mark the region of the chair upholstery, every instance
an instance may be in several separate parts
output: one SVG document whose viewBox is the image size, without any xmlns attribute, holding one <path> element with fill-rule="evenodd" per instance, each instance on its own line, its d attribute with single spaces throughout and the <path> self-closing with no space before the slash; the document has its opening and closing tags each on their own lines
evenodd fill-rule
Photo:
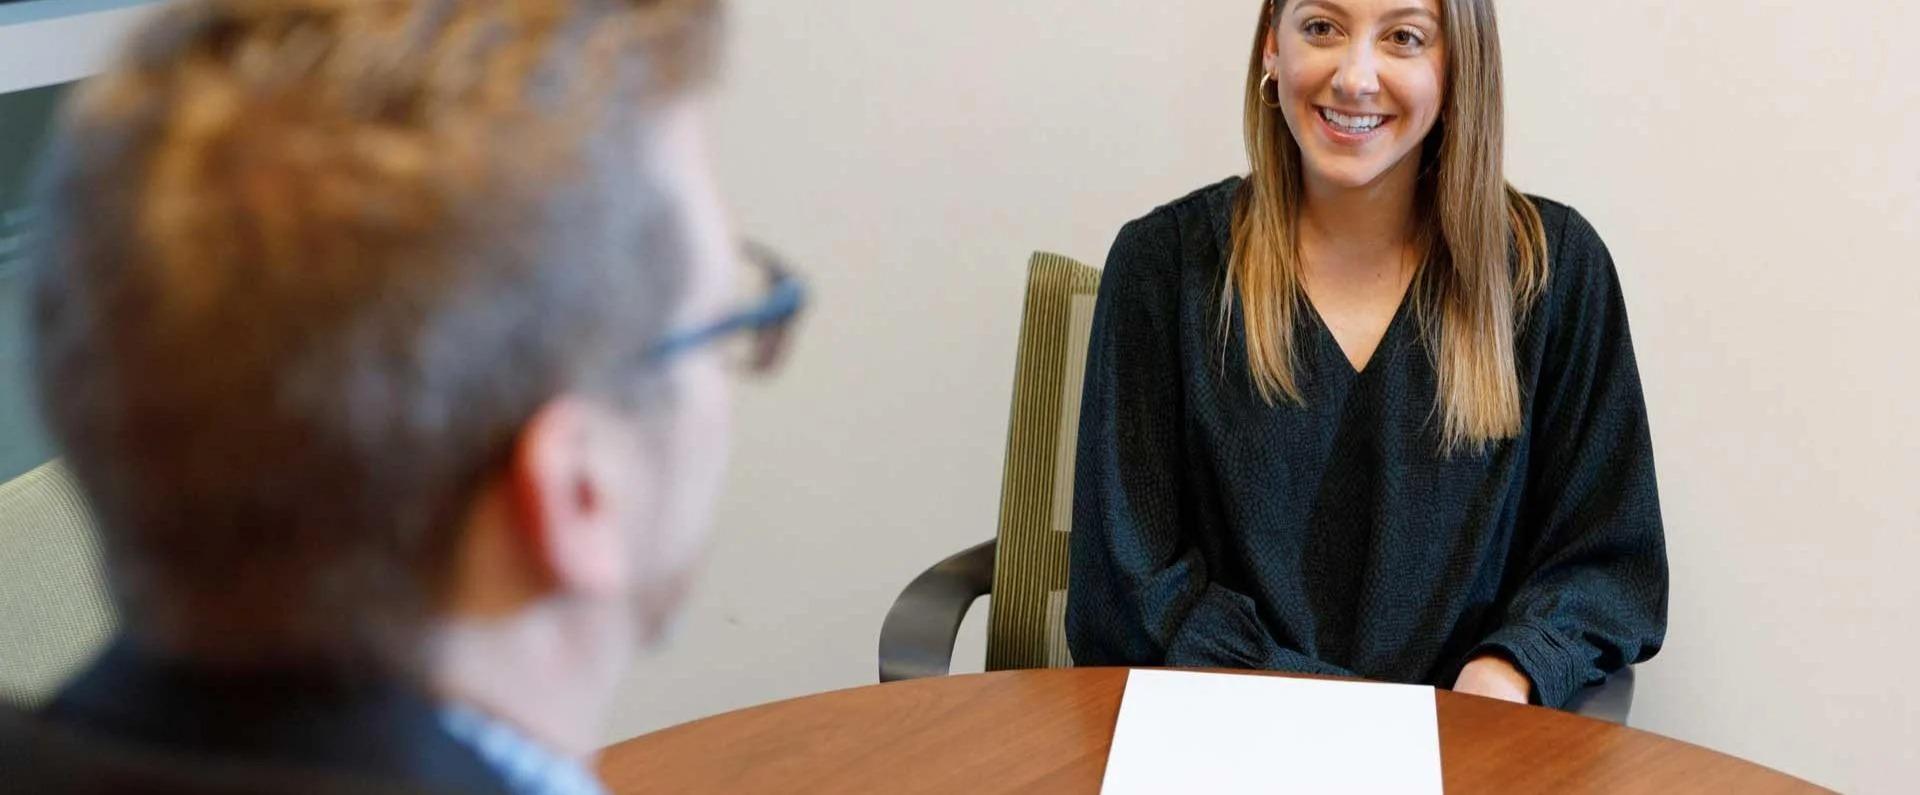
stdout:
<svg viewBox="0 0 1920 795">
<path fill-rule="evenodd" d="M 1011 411 L 999 529 L 996 539 L 957 553 L 919 575 L 903 591 L 885 619 L 879 643 L 879 679 L 884 682 L 948 674 L 957 631 L 972 603 L 991 592 L 987 669 L 998 670 L 1071 666 L 1063 630 L 1069 552 L 1066 541 L 1071 522 L 1071 490 L 1084 366 L 1100 272 L 1059 254 L 1035 253 L 1030 260 Z"/>
<path fill-rule="evenodd" d="M 84 496 L 64 466 L 57 459 L 0 486 L 0 701 L 29 709 L 50 699 L 59 685 L 100 650 L 117 622 L 106 587 L 98 539 Z"/>
<path fill-rule="evenodd" d="M 1072 488 L 1083 379 L 1100 271 L 1059 255 L 1039 253 L 1032 256 L 1016 366 L 988 630 L 987 670 L 1000 670 L 1071 666 L 1064 633 L 1064 614 L 1069 562 L 1068 537 L 1072 522 Z"/>
</svg>

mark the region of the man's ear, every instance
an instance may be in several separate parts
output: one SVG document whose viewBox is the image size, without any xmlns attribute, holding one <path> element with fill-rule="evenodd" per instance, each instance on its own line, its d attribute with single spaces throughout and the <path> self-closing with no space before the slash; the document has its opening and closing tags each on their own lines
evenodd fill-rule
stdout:
<svg viewBox="0 0 1920 795">
<path fill-rule="evenodd" d="M 623 592 L 628 585 L 633 552 L 627 526 L 631 519 L 622 509 L 635 501 L 631 490 L 642 486 L 622 452 L 631 433 L 616 411 L 580 398 L 564 396 L 545 404 L 521 431 L 508 472 L 513 523 L 534 565 L 556 592 L 611 596 Z"/>
</svg>

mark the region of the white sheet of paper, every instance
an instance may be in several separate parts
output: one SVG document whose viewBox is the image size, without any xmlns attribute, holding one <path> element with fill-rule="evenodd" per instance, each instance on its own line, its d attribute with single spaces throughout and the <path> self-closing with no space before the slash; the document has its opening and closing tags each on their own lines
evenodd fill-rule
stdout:
<svg viewBox="0 0 1920 795">
<path fill-rule="evenodd" d="M 1166 793 L 1380 793 L 1441 795 L 1443 788 L 1434 691 L 1431 687 L 1304 680 L 1275 677 L 1149 670 L 1130 671 L 1102 787 L 1105 795 L 1162 795 Z"/>
</svg>

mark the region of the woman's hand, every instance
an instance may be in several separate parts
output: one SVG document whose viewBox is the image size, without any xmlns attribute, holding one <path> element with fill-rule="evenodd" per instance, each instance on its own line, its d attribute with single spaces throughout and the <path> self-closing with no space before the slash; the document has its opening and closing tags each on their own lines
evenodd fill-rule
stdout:
<svg viewBox="0 0 1920 795">
<path fill-rule="evenodd" d="M 1497 699 L 1522 704 L 1529 703 L 1532 690 L 1532 682 L 1509 661 L 1499 657 L 1488 656 L 1474 659 L 1464 667 L 1453 688 L 1457 692 Z"/>
</svg>

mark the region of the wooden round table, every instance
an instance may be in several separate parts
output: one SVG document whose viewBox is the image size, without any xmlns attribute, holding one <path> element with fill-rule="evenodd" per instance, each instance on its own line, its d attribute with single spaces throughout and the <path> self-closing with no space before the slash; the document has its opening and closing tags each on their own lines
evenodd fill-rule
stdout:
<svg viewBox="0 0 1920 795">
<path fill-rule="evenodd" d="M 937 678 L 866 687 L 789 700 L 700 720 L 614 745 L 603 753 L 599 771 L 613 793 L 767 793 L 826 792 L 945 793 L 1096 793 L 1100 787 L 1127 673 L 1125 669 L 1055 669 Z M 1545 792 L 1670 793 L 1674 792 L 1811 793 L 1827 791 L 1746 761 L 1660 736 L 1552 710 L 1515 705 L 1437 690 L 1437 709 L 1445 786 L 1450 793 Z"/>
</svg>

